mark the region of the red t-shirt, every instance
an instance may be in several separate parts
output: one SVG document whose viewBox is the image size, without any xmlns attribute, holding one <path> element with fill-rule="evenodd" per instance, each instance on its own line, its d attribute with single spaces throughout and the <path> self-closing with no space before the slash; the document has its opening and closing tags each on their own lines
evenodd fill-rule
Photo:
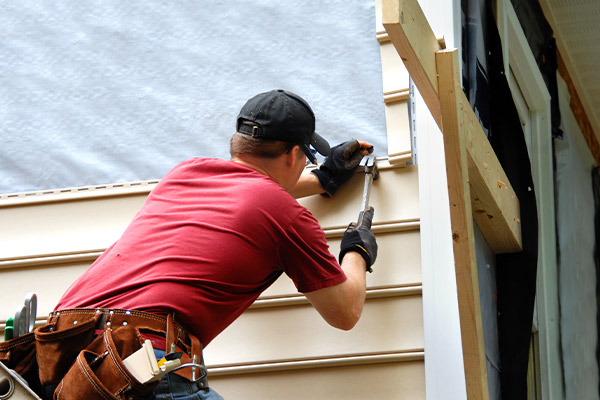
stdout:
<svg viewBox="0 0 600 400">
<path fill-rule="evenodd" d="M 56 309 L 83 308 L 111 308 L 140 310 L 163 315 L 175 311 L 177 317 L 205 346 L 253 303 L 256 298 L 284 272 L 292 279 L 299 292 L 309 292 L 341 283 L 347 279 L 334 256 L 329 252 L 324 233 L 314 217 L 271 178 L 233 161 L 194 158 L 178 165 L 152 190 L 143 206 L 118 241 L 103 253 L 69 288 L 58 303 Z"/>
</svg>

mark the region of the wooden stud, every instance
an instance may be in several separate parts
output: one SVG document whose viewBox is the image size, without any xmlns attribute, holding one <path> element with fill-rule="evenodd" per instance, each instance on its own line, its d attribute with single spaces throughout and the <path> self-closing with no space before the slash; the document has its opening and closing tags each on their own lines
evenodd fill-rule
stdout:
<svg viewBox="0 0 600 400">
<path fill-rule="evenodd" d="M 467 152 L 467 140 L 464 134 L 470 122 L 464 119 L 462 92 L 460 81 L 458 50 L 444 51 L 437 52 L 436 57 L 439 74 L 439 91 L 443 125 L 443 131 L 450 205 L 453 242 L 463 353 L 468 399 L 489 399 L 484 343 L 479 294 L 479 290 L 471 206 L 471 199 L 469 183 L 469 164 Z"/>
</svg>

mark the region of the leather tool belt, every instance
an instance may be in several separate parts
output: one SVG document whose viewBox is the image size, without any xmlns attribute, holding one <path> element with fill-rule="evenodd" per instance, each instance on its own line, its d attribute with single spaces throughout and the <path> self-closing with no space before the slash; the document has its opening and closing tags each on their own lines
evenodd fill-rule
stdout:
<svg viewBox="0 0 600 400">
<path fill-rule="evenodd" d="M 39 382 L 42 389 L 41 397 L 48 399 L 112 399 L 123 398 L 142 399 L 150 394 L 158 382 L 143 385 L 135 379 L 121 361 L 142 347 L 146 335 L 156 335 L 165 337 L 167 353 L 182 352 L 181 364 L 189 364 L 191 368 L 182 368 L 173 372 L 197 383 L 199 388 L 208 388 L 202 353 L 202 347 L 197 337 L 189 333 L 170 315 L 166 317 L 140 311 L 113 309 L 70 309 L 55 311 L 49 315 L 46 325 L 36 328 L 34 332 L 0 344 L 0 362 L 5 357 L 9 367 L 21 374 L 39 370 Z"/>
<path fill-rule="evenodd" d="M 16 338 L 6 341 L 0 342 L 0 361 L 7 367 L 15 371 L 26 380 L 30 388 L 39 394 L 41 390 L 41 385 L 39 381 L 37 361 L 36 360 L 36 345 L 34 332 L 30 332 Z"/>
</svg>

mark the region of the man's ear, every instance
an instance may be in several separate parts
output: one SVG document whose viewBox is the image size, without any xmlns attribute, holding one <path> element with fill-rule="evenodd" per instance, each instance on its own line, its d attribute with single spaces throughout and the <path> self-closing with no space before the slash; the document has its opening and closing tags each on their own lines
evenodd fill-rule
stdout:
<svg viewBox="0 0 600 400">
<path fill-rule="evenodd" d="M 299 145 L 294 145 L 290 151 L 286 153 L 286 164 L 289 168 L 294 166 L 296 162 L 299 162 L 299 158 L 298 153 L 301 152 Z"/>
</svg>

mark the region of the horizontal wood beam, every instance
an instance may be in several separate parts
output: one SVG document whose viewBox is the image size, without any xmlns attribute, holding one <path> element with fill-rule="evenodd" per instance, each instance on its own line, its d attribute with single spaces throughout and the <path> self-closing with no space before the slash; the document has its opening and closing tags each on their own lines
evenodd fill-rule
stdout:
<svg viewBox="0 0 600 400">
<path fill-rule="evenodd" d="M 464 94 L 461 95 L 457 105 L 466 123 L 461 130 L 463 135 L 467 136 L 466 148 L 468 160 L 468 178 L 471 188 L 472 207 L 475 220 L 487 242 L 496 254 L 516 252 L 522 250 L 519 201 L 504 172 L 502 167 Z M 382 0 L 382 21 L 390 39 L 399 53 L 411 77 L 419 90 L 439 127 L 444 132 L 440 103 L 436 54 L 441 51 L 441 47 L 426 18 L 417 0 Z"/>
<path fill-rule="evenodd" d="M 457 93 L 461 116 L 464 126 L 463 134 L 465 138 L 466 145 L 473 217 L 491 249 L 496 254 L 516 252 L 522 250 L 522 242 L 520 218 L 520 205 L 515 193 L 496 155 L 462 89 Z"/>
</svg>

